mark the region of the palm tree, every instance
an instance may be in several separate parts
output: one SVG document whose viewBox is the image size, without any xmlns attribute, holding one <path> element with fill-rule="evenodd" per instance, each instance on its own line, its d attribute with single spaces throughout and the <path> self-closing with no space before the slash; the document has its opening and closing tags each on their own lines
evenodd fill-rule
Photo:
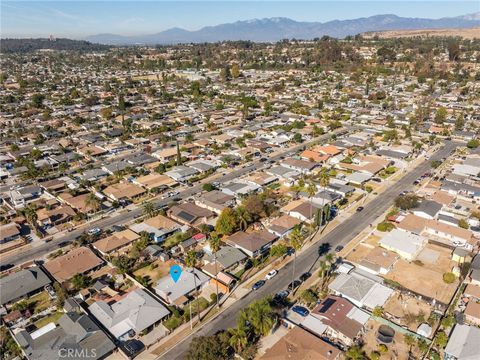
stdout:
<svg viewBox="0 0 480 360">
<path fill-rule="evenodd" d="M 329 185 L 330 179 L 329 175 L 326 169 L 327 168 L 322 168 L 322 169 L 319 174 L 319 179 L 320 185 L 323 190 Z M 323 197 L 322 199 L 322 209 L 321 213 L 322 215 L 320 221 L 320 227 L 323 223 L 324 213 L 325 201 Z"/>
<path fill-rule="evenodd" d="M 246 327 L 245 329 L 245 325 L 241 326 L 240 325 L 236 327 L 227 329 L 230 336 L 229 343 L 234 349 L 236 353 L 240 353 L 248 344 L 248 333 Z"/>
<path fill-rule="evenodd" d="M 217 251 L 219 251 L 220 247 L 220 240 L 218 236 L 214 231 L 210 235 L 209 241 L 210 249 L 211 249 L 214 256 L 215 270 L 216 290 L 216 297 L 217 307 L 219 307 L 219 300 L 218 281 L 218 277 L 217 256 Z"/>
<path fill-rule="evenodd" d="M 28 205 L 23 211 L 25 218 L 30 225 L 35 229 L 37 228 L 37 224 L 38 216 L 35 209 L 32 205 Z"/>
<path fill-rule="evenodd" d="M 89 193 L 85 201 L 85 206 L 90 208 L 93 212 L 97 212 L 99 210 L 100 206 L 100 202 L 98 198 L 93 193 Z"/>
<path fill-rule="evenodd" d="M 303 241 L 303 237 L 301 232 L 299 228 L 295 227 L 290 234 L 289 238 L 289 242 L 291 246 L 295 249 L 292 276 L 292 284 L 294 281 L 295 275 L 295 271 L 296 259 L 297 251 L 302 247 Z"/>
<path fill-rule="evenodd" d="M 237 207 L 235 212 L 238 219 L 239 226 L 241 230 L 245 230 L 247 229 L 250 222 L 252 220 L 250 214 L 244 206 L 241 206 Z"/>
<path fill-rule="evenodd" d="M 147 218 L 151 218 L 155 216 L 157 214 L 157 210 L 155 206 L 152 202 L 145 202 L 144 204 L 143 202 L 142 211 L 143 215 L 147 217 Z"/>
<path fill-rule="evenodd" d="M 270 305 L 269 300 L 266 298 L 261 300 L 257 301 L 252 304 L 246 309 L 246 313 L 248 320 L 252 327 L 255 333 L 259 335 L 265 336 L 269 333 L 276 321 L 276 317 Z"/>
<path fill-rule="evenodd" d="M 198 260 L 195 252 L 193 251 L 189 251 L 186 256 L 185 259 L 185 264 L 192 269 L 192 273 L 194 277 L 194 281 L 195 291 L 197 291 L 197 284 L 196 280 L 197 276 L 195 272 L 195 268 L 198 262 Z M 196 301 L 196 308 L 198 319 L 199 324 L 201 320 L 200 317 L 199 303 L 200 302 Z"/>
<path fill-rule="evenodd" d="M 312 182 L 314 181 L 310 181 L 306 189 L 306 192 L 309 198 L 310 204 L 310 214 L 314 213 L 313 212 L 313 208 L 312 199 L 315 195 L 317 191 L 316 185 Z"/>
</svg>

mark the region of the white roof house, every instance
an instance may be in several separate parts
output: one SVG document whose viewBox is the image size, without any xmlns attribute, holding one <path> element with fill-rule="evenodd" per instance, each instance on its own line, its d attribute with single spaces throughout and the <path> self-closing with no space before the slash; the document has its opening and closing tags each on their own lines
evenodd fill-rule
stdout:
<svg viewBox="0 0 480 360">
<path fill-rule="evenodd" d="M 445 349 L 445 359 L 452 360 L 476 360 L 479 358 L 480 350 L 480 329 L 473 326 L 456 324 Z"/>
<path fill-rule="evenodd" d="M 361 308 L 365 307 L 373 310 L 376 306 L 383 306 L 393 293 L 393 290 L 373 280 L 363 276 L 360 274 L 354 271 L 348 274 L 340 273 L 329 286 L 329 289 L 337 295 L 341 296 L 347 299 L 355 305 Z"/>
<path fill-rule="evenodd" d="M 379 245 L 384 248 L 398 254 L 405 259 L 411 261 L 417 256 L 427 243 L 427 239 L 425 237 L 414 234 L 410 232 L 398 229 L 394 229 L 383 236 L 383 238 L 379 241 Z"/>
<path fill-rule="evenodd" d="M 158 280 L 154 288 L 157 294 L 168 303 L 174 303 L 182 297 L 186 296 L 197 288 L 201 287 L 210 280 L 210 277 L 196 269 L 188 268 L 190 269 L 183 269 L 180 277 L 177 282 L 173 281 L 172 277 L 168 275 Z"/>
<path fill-rule="evenodd" d="M 118 339 L 123 337 L 133 331 L 137 334 L 158 322 L 169 314 L 169 310 L 145 291 L 142 289 L 136 289 L 119 301 L 112 304 L 109 304 L 104 301 L 98 301 L 89 306 L 89 310 L 109 331 L 113 335 Z"/>
</svg>

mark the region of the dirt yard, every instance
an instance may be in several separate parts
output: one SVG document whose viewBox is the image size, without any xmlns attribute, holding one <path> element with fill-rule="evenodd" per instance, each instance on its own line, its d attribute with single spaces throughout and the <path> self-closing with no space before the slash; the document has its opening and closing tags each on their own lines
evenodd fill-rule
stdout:
<svg viewBox="0 0 480 360">
<path fill-rule="evenodd" d="M 138 270 L 133 273 L 136 278 L 138 276 L 143 277 L 148 276 L 153 284 L 154 283 L 169 273 L 170 267 L 175 263 L 172 261 L 163 262 L 160 260 L 156 260 L 155 262 Z M 152 265 L 157 266 L 152 268 Z"/>
<path fill-rule="evenodd" d="M 418 300 L 417 298 L 401 294 L 398 292 L 392 296 L 384 306 L 384 312 L 392 315 L 397 318 L 394 322 L 400 325 L 406 325 L 411 331 L 416 331 L 419 325 L 427 320 L 432 309 L 428 303 Z"/>
<path fill-rule="evenodd" d="M 436 299 L 444 304 L 448 304 L 455 292 L 458 285 L 458 280 L 451 284 L 448 284 L 443 281 L 443 273 L 442 269 L 433 270 L 424 265 L 423 266 L 408 262 L 404 260 L 398 260 L 392 270 L 384 277 L 399 283 L 406 288 L 419 294 Z"/>
</svg>

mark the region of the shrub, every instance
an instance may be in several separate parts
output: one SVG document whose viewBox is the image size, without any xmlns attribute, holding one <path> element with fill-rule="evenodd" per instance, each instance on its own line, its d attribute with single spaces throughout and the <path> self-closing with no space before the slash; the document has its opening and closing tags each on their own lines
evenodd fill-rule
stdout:
<svg viewBox="0 0 480 360">
<path fill-rule="evenodd" d="M 386 221 L 379 223 L 377 226 L 377 230 L 384 232 L 388 232 L 394 229 L 396 227 L 393 224 L 387 221 Z"/>
<path fill-rule="evenodd" d="M 215 293 L 211 293 L 210 296 L 211 302 L 212 304 L 217 302 L 217 294 Z"/>
<path fill-rule="evenodd" d="M 448 284 L 454 283 L 456 279 L 456 277 L 453 273 L 449 272 L 443 274 L 443 281 Z"/>
</svg>

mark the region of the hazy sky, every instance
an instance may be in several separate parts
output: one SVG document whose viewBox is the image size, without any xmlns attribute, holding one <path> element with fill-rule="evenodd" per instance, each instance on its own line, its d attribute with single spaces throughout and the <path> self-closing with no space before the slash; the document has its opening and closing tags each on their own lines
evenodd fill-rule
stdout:
<svg viewBox="0 0 480 360">
<path fill-rule="evenodd" d="M 69 1 L 7 1 L 1 0 L 1 37 L 43 37 L 52 34 L 59 37 L 82 38 L 86 36 L 101 33 L 112 33 L 126 35 L 148 34 L 158 32 L 173 27 L 179 27 L 190 30 L 195 30 L 205 26 L 250 19 L 270 17 L 287 17 L 301 21 L 318 21 L 322 22 L 338 19 L 349 19 L 389 13 L 407 17 L 420 17 L 429 18 L 452 17 L 480 11 L 480 1 L 396 1 L 392 0 L 374 1 L 269 1 L 159 1 Z"/>
</svg>

